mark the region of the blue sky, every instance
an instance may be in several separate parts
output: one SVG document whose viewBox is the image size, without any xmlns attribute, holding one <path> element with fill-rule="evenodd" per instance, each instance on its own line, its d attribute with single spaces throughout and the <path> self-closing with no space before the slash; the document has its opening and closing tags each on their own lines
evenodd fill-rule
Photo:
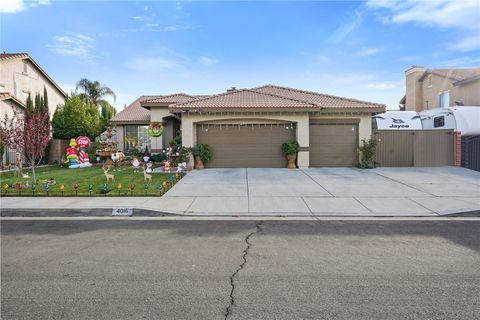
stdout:
<svg viewBox="0 0 480 320">
<path fill-rule="evenodd" d="M 96 80 L 111 87 L 117 94 L 116 108 L 120 110 L 142 94 L 166 94 L 176 92 L 199 94 L 220 93 L 232 86 L 249 87 L 270 83 L 382 103 L 393 109 L 398 108 L 398 102 L 404 93 L 404 71 L 413 64 L 431 67 L 471 67 L 480 65 L 480 0 L 464 1 L 389 1 L 233 2 L 82 1 L 16 0 L 2 0 L 0 4 L 1 24 L 0 46 L 2 51 L 30 53 L 59 84 L 69 92 L 81 77 Z"/>
</svg>

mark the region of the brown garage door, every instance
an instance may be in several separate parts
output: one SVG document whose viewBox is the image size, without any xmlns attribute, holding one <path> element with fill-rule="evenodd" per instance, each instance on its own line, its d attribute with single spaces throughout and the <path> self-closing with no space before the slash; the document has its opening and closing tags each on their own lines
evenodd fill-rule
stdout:
<svg viewBox="0 0 480 320">
<path fill-rule="evenodd" d="M 357 165 L 358 159 L 356 150 L 358 146 L 358 125 L 355 123 L 339 123 L 317 122 L 310 122 L 310 167 L 351 167 Z"/>
<path fill-rule="evenodd" d="M 233 125 L 197 125 L 197 143 L 205 143 L 209 145 L 212 153 L 212 159 L 207 163 L 206 167 L 225 168 L 232 168 L 245 167 L 249 168 L 270 167 L 286 167 L 286 160 L 281 147 L 282 143 L 295 138 L 295 126 L 291 125 L 277 124 Z"/>
</svg>

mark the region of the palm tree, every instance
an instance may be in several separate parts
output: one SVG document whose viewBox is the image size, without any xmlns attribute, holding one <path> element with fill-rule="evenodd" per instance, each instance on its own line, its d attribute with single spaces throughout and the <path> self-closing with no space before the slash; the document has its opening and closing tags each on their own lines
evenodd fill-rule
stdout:
<svg viewBox="0 0 480 320">
<path fill-rule="evenodd" d="M 109 96 L 113 97 L 114 101 L 116 100 L 116 96 L 114 92 L 108 86 L 102 85 L 97 81 L 91 81 L 85 78 L 84 78 L 77 82 L 76 91 L 80 89 L 84 91 L 79 95 L 90 103 L 90 104 L 101 108 L 101 116 L 108 121 L 116 112 L 115 110 L 105 98 Z"/>
</svg>

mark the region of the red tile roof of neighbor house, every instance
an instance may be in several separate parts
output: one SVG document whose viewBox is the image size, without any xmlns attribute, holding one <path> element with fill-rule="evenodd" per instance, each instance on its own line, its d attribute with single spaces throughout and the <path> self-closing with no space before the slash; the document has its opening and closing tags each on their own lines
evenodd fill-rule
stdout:
<svg viewBox="0 0 480 320">
<path fill-rule="evenodd" d="M 476 78 L 480 76 L 480 68 L 435 68 L 433 69 L 427 69 L 422 75 L 419 79 L 421 81 L 430 74 L 441 76 L 459 82 L 468 80 L 472 78 Z"/>
<path fill-rule="evenodd" d="M 0 53 L 0 61 L 5 61 L 9 60 L 22 59 L 22 60 L 26 59 L 30 60 L 37 69 L 46 77 L 63 96 L 66 97 L 66 94 L 60 86 L 48 75 L 32 57 L 27 53 L 7 53 L 3 52 L 5 53 Z"/>
<path fill-rule="evenodd" d="M 284 109 L 288 108 L 303 109 L 320 109 L 320 106 L 308 102 L 269 93 L 265 93 L 250 89 L 242 89 L 238 90 L 234 90 L 224 93 L 194 100 L 189 102 L 179 103 L 171 105 L 170 108 L 183 110 L 192 109 L 256 109 L 260 108 L 265 109 Z"/>
<path fill-rule="evenodd" d="M 142 123 L 146 124 L 150 123 L 150 111 L 142 107 L 141 106 L 141 102 L 146 100 L 158 98 L 164 96 L 142 96 L 138 98 L 127 107 L 115 115 L 110 121 L 110 122 L 118 124 L 127 123 Z"/>
<path fill-rule="evenodd" d="M 18 104 L 19 105 L 25 108 L 25 104 L 14 96 L 14 95 L 8 92 L 3 92 L 1 93 L 0 94 L 0 100 L 11 100 Z"/>
</svg>

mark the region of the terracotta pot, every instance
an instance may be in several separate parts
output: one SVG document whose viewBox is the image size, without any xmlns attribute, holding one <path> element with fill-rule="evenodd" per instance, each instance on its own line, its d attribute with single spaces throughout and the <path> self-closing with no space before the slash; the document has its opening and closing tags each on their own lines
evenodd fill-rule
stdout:
<svg viewBox="0 0 480 320">
<path fill-rule="evenodd" d="M 291 155 L 287 155 L 287 159 L 288 163 L 287 168 L 292 169 L 296 169 L 296 163 L 295 165 L 296 158 L 296 154 L 289 154 Z"/>
<path fill-rule="evenodd" d="M 198 169 L 204 169 L 204 164 L 201 158 L 195 158 L 195 168 Z"/>
</svg>

